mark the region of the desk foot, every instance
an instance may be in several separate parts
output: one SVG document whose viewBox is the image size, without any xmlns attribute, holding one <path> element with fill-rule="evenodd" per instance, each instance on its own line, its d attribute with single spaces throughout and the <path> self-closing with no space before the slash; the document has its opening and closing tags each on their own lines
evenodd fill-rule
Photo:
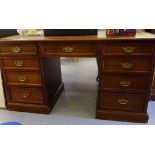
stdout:
<svg viewBox="0 0 155 155">
<path fill-rule="evenodd" d="M 49 113 L 49 109 L 47 105 L 36 105 L 32 104 L 18 103 L 14 103 L 8 102 L 7 106 L 8 110 L 12 111 L 27 112 L 33 113 L 48 114 Z"/>
<path fill-rule="evenodd" d="M 148 114 L 146 113 L 142 113 L 126 112 L 118 111 L 102 110 L 97 110 L 96 113 L 96 118 L 99 119 L 111 120 L 124 121 L 132 122 L 143 123 L 147 123 L 149 118 Z"/>
</svg>

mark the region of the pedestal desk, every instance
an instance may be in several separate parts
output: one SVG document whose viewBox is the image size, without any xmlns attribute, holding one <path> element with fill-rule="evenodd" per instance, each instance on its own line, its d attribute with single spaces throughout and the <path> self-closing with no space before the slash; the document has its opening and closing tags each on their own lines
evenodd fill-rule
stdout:
<svg viewBox="0 0 155 155">
<path fill-rule="evenodd" d="M 78 36 L 46 37 L 42 36 L 36 37 L 27 37 L 13 36 L 0 39 L 0 62 L 7 108 L 10 110 L 39 113 L 47 114 L 50 113 L 60 95 L 64 89 L 64 85 L 61 78 L 60 57 L 97 57 L 99 82 L 98 86 L 96 110 L 96 118 L 101 119 L 105 119 L 138 122 L 148 122 L 147 106 L 150 95 L 154 69 L 155 43 L 155 35 L 143 32 L 140 32 L 135 37 L 101 38 L 97 38 L 97 36 Z"/>
</svg>

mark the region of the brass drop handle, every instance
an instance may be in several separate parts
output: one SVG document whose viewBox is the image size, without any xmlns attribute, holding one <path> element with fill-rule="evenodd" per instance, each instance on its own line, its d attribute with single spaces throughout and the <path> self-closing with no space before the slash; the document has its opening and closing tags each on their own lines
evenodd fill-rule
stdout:
<svg viewBox="0 0 155 155">
<path fill-rule="evenodd" d="M 63 51 L 67 53 L 70 53 L 74 51 L 74 47 L 66 46 L 68 47 L 63 47 Z"/>
<path fill-rule="evenodd" d="M 13 53 L 20 53 L 21 51 L 21 47 L 12 47 L 11 50 Z"/>
<path fill-rule="evenodd" d="M 18 60 L 13 63 L 18 67 L 22 67 L 24 65 L 24 61 L 23 61 Z"/>
<path fill-rule="evenodd" d="M 131 63 L 121 63 L 121 67 L 124 69 L 131 69 L 133 66 L 133 64 Z"/>
<path fill-rule="evenodd" d="M 19 76 L 18 79 L 18 81 L 22 82 L 26 82 L 27 78 L 26 76 Z"/>
<path fill-rule="evenodd" d="M 127 81 L 123 80 L 125 81 L 120 81 L 120 85 L 124 87 L 126 87 L 130 86 L 131 82 L 132 81 Z"/>
<path fill-rule="evenodd" d="M 126 47 L 122 47 L 123 51 L 124 52 L 129 54 L 134 52 L 135 48 L 136 47 L 132 47 L 128 46 Z"/>
<path fill-rule="evenodd" d="M 22 93 L 22 97 L 25 98 L 31 97 L 29 96 L 32 94 L 29 93 Z"/>
<path fill-rule="evenodd" d="M 123 98 L 122 99 L 118 99 L 118 103 L 122 105 L 124 105 L 128 104 L 128 100 Z"/>
</svg>

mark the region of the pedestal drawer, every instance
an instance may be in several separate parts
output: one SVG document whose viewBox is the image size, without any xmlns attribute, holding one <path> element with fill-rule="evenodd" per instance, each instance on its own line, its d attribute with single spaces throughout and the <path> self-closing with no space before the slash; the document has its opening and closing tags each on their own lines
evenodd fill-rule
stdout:
<svg viewBox="0 0 155 155">
<path fill-rule="evenodd" d="M 9 85 L 30 85 L 37 86 L 41 86 L 41 75 L 40 73 L 30 72 L 9 72 L 5 73 L 6 76 L 6 80 Z"/>
<path fill-rule="evenodd" d="M 100 106 L 99 104 L 100 108 L 115 110 L 120 110 L 127 111 L 140 112 L 145 111 L 145 110 L 147 103 L 146 104 L 147 99 L 147 95 L 143 94 L 134 94 L 112 93 L 103 92 L 101 97 Z"/>
<path fill-rule="evenodd" d="M 129 44 L 129 43 L 127 44 L 123 43 L 120 45 L 121 44 L 106 45 L 105 47 L 105 51 L 104 49 L 105 54 L 120 55 L 153 55 L 154 50 L 154 46 L 150 44 L 145 44 L 135 43 L 137 44 L 133 43 Z"/>
<path fill-rule="evenodd" d="M 39 68 L 39 60 L 34 58 L 2 58 L 2 63 L 3 69 L 11 69 L 26 70 L 39 70 L 40 66 Z"/>
<path fill-rule="evenodd" d="M 33 54 L 31 55 L 37 54 L 37 46 L 34 44 L 2 44 L 4 45 L 0 45 L 0 55 L 12 55 L 10 56 L 24 54 L 24 55 L 27 54 L 25 55 L 30 54 L 30 55 Z"/>
<path fill-rule="evenodd" d="M 135 76 L 119 75 L 105 75 L 104 74 L 103 79 L 102 85 L 103 89 L 121 89 L 126 90 L 124 89 L 139 90 L 147 90 L 149 86 L 149 77 L 147 76 Z"/>
<path fill-rule="evenodd" d="M 103 62 L 103 72 L 109 72 L 113 73 L 114 72 L 129 72 L 146 73 L 150 73 L 152 68 L 152 59 L 128 59 L 114 58 L 116 59 L 109 58 L 105 58 Z"/>
<path fill-rule="evenodd" d="M 42 89 L 36 88 L 23 88 L 13 87 L 9 87 L 9 101 L 12 102 L 19 102 L 30 103 L 30 104 L 34 103 L 39 104 L 43 104 L 44 101 Z"/>
</svg>

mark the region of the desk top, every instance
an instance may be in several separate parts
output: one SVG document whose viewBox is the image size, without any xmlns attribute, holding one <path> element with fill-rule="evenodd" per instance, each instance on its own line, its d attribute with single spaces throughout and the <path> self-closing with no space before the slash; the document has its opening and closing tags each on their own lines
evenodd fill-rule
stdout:
<svg viewBox="0 0 155 155">
<path fill-rule="evenodd" d="M 23 42 L 28 41 L 91 41 L 104 40 L 102 41 L 111 40 L 111 41 L 118 40 L 155 40 L 155 35 L 150 33 L 144 32 L 138 32 L 137 31 L 136 36 L 119 37 L 115 36 L 117 37 L 109 37 L 103 36 L 102 38 L 98 38 L 96 35 L 84 36 L 22 36 L 22 37 L 18 35 L 14 36 L 11 36 L 3 38 L 0 39 L 0 42 L 5 42 L 10 41 L 8 42 L 18 41 L 16 42 L 21 41 L 25 41 Z"/>
</svg>

